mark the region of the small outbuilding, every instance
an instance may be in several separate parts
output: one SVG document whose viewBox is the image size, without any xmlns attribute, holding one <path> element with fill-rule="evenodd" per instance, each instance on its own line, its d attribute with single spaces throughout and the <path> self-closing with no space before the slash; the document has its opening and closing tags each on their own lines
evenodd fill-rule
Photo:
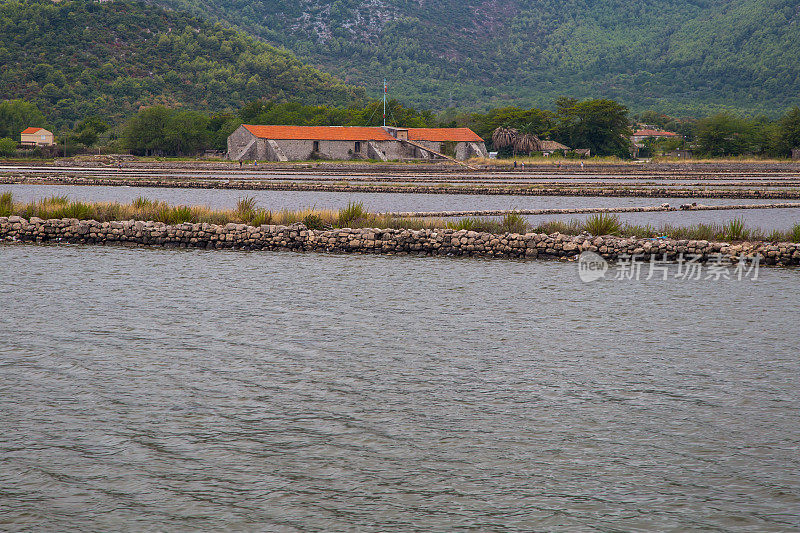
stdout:
<svg viewBox="0 0 800 533">
<path fill-rule="evenodd" d="M 408 145 L 417 149 L 413 153 L 413 158 L 433 158 L 445 156 L 460 160 L 466 160 L 472 157 L 480 157 L 489 158 L 483 139 L 469 128 L 402 128 L 386 127 L 385 129 L 394 137 L 401 141 L 405 141 Z"/>
<path fill-rule="evenodd" d="M 43 128 L 35 127 L 29 127 L 21 132 L 21 137 L 20 141 L 23 146 L 50 146 L 54 145 L 54 137 L 53 133 Z"/>
<path fill-rule="evenodd" d="M 404 128 L 382 127 L 315 126 L 268 125 L 242 125 L 229 136 L 227 157 L 232 160 L 259 160 L 282 161 L 318 159 L 344 160 L 351 159 L 375 159 L 384 161 L 407 159 L 427 159 L 450 158 L 463 160 L 473 156 L 488 157 L 483 140 L 468 128 Z"/>
<path fill-rule="evenodd" d="M 566 156 L 567 152 L 571 151 L 570 147 L 552 140 L 541 140 L 538 152 L 539 151 L 545 156 L 549 156 L 559 151 L 561 154 Z"/>
</svg>

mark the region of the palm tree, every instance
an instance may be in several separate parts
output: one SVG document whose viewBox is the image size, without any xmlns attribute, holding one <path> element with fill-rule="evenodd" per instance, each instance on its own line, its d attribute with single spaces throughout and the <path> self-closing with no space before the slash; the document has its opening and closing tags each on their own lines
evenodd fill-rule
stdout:
<svg viewBox="0 0 800 533">
<path fill-rule="evenodd" d="M 518 134 L 518 130 L 510 127 L 501 126 L 495 129 L 492 135 L 492 144 L 495 149 L 499 149 L 507 147 L 513 147 L 515 143 L 515 140 Z"/>
<path fill-rule="evenodd" d="M 537 135 L 530 133 L 524 133 L 517 136 L 514 141 L 514 150 L 530 155 L 531 152 L 541 150 L 542 143 Z"/>
</svg>

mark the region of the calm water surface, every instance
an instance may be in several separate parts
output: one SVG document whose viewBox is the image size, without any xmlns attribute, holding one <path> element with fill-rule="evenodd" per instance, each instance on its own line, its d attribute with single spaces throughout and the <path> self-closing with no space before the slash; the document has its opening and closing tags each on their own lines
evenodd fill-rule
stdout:
<svg viewBox="0 0 800 533">
<path fill-rule="evenodd" d="M 238 199 L 248 195 L 254 197 L 260 207 L 275 210 L 288 209 L 292 210 L 314 207 L 322 209 L 339 209 L 351 202 L 361 202 L 372 212 L 534 209 L 594 207 L 650 206 L 668 203 L 674 207 L 694 200 L 685 198 L 537 197 L 522 196 L 391 193 L 348 193 L 305 191 L 251 191 L 216 189 L 153 188 L 137 187 L 47 185 L 13 184 L 0 186 L 0 192 L 11 190 L 17 201 L 32 201 L 55 195 L 65 195 L 72 199 L 87 201 L 117 201 L 128 203 L 141 196 L 178 205 L 204 205 L 219 209 L 234 209 Z M 760 228 L 767 232 L 774 230 L 784 231 L 800 223 L 800 208 L 783 209 L 639 213 L 625 213 L 618 215 L 622 221 L 637 224 L 650 224 L 659 228 L 662 224 L 683 225 L 720 223 L 742 217 L 749 228 Z M 736 199 L 709 199 L 696 200 L 707 205 L 778 203 L 780 200 Z M 554 220 L 584 220 L 588 215 L 543 215 L 525 217 L 533 224 Z"/>
<path fill-rule="evenodd" d="M 414 530 L 785 531 L 800 528 L 800 360 L 798 270 L 762 269 L 758 281 L 605 281 L 582 285 L 573 263 L 246 252 L 179 251 L 72 246 L 0 245 L 0 530 L 80 531 L 159 530 L 359 531 Z"/>
</svg>

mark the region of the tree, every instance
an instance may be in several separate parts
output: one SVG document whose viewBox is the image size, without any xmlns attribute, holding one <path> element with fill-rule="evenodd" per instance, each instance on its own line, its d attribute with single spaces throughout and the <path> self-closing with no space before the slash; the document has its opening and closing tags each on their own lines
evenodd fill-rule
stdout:
<svg viewBox="0 0 800 533">
<path fill-rule="evenodd" d="M 0 138 L 0 156 L 7 157 L 13 156 L 15 154 L 17 147 L 17 142 L 12 139 L 8 138 Z"/>
<path fill-rule="evenodd" d="M 168 119 L 166 125 L 162 148 L 163 152 L 172 155 L 191 155 L 209 147 L 211 134 L 208 130 L 209 118 L 201 113 L 192 111 L 174 111 Z"/>
<path fill-rule="evenodd" d="M 593 153 L 599 155 L 613 155 L 624 158 L 630 157 L 630 143 L 629 138 L 632 133 L 627 116 L 628 108 L 612 100 L 604 99 L 594 99 L 581 102 L 572 98 L 561 98 L 556 101 L 557 111 L 557 124 L 553 131 L 557 141 L 575 148 L 590 148 Z"/>
<path fill-rule="evenodd" d="M 534 108 L 528 110 L 516 107 L 505 107 L 491 110 L 484 114 L 476 113 L 469 115 L 464 123 L 484 139 L 489 139 L 497 129 L 503 127 L 512 128 L 524 133 L 531 133 L 541 137 L 547 136 L 553 126 L 552 112 Z"/>
<path fill-rule="evenodd" d="M 699 151 L 704 154 L 716 157 L 741 155 L 747 152 L 749 147 L 749 131 L 748 124 L 743 119 L 727 114 L 722 113 L 699 120 L 696 126 L 695 138 Z"/>
<path fill-rule="evenodd" d="M 123 131 L 122 138 L 123 145 L 137 155 L 150 155 L 164 153 L 164 140 L 171 111 L 163 106 L 155 106 L 141 110 L 129 120 Z"/>
<path fill-rule="evenodd" d="M 214 139 L 214 132 L 211 128 L 212 120 L 204 114 L 196 111 L 172 110 L 162 106 L 155 106 L 142 110 L 129 120 L 124 129 L 122 139 L 123 145 L 134 153 L 140 155 L 192 155 L 211 146 Z M 213 126 L 221 129 L 223 124 L 229 129 L 232 125 L 226 121 L 221 122 L 217 120 Z"/>
<path fill-rule="evenodd" d="M 791 149 L 800 147 L 800 107 L 794 106 L 778 121 L 775 132 L 775 140 L 774 144 L 777 155 L 786 156 L 791 155 Z"/>
<path fill-rule="evenodd" d="M 514 142 L 514 147 L 515 151 L 527 154 L 529 154 L 534 151 L 540 150 L 542 145 L 539 137 L 531 133 L 524 133 L 517 136 Z"/>
<path fill-rule="evenodd" d="M 28 127 L 44 127 L 46 123 L 44 116 L 34 104 L 17 99 L 0 102 L 0 137 L 6 137 L 19 141 L 22 130 Z"/>
<path fill-rule="evenodd" d="M 70 134 L 68 142 L 72 144 L 82 144 L 87 147 L 94 145 L 101 134 L 108 130 L 109 126 L 105 121 L 98 117 L 89 117 L 77 123 L 72 133 Z"/>
</svg>

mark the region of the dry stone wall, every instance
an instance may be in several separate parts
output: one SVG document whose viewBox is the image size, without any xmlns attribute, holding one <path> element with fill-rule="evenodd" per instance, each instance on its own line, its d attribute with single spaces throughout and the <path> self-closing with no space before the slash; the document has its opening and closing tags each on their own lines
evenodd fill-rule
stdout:
<svg viewBox="0 0 800 533">
<path fill-rule="evenodd" d="M 549 234 L 493 234 L 462 230 L 422 230 L 365 228 L 355 229 L 310 230 L 302 224 L 287 226 L 265 225 L 256 227 L 239 224 L 216 225 L 207 223 L 167 225 L 159 222 L 127 221 L 112 222 L 82 221 L 75 219 L 27 219 L 14 216 L 0 218 L 0 242 L 36 242 L 218 249 L 317 251 L 317 252 L 513 258 L 572 258 L 586 250 L 595 252 L 609 260 L 634 255 L 643 260 L 650 258 L 676 260 L 680 254 L 697 256 L 703 261 L 759 256 L 763 265 L 800 265 L 800 244 L 754 242 L 732 243 L 686 240 L 622 238 L 605 236 Z"/>
</svg>

